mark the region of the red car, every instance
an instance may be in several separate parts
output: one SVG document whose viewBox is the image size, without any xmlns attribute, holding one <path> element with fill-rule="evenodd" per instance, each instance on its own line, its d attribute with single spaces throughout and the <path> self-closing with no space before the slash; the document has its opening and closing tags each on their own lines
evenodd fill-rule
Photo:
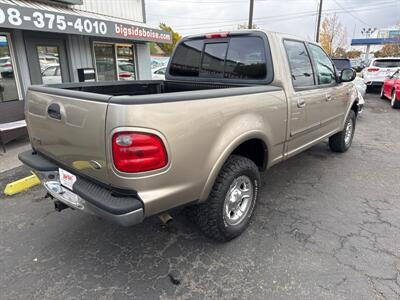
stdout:
<svg viewBox="0 0 400 300">
<path fill-rule="evenodd" d="M 400 69 L 399 69 L 391 76 L 386 78 L 384 81 L 381 91 L 381 99 L 385 99 L 387 98 L 391 100 L 391 104 L 392 108 L 400 108 Z"/>
</svg>

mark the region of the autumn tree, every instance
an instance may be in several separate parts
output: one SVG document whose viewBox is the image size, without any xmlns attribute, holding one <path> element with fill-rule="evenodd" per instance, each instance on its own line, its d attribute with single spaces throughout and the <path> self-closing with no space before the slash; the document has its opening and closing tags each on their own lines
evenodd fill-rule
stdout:
<svg viewBox="0 0 400 300">
<path fill-rule="evenodd" d="M 336 14 L 334 14 L 330 17 L 325 17 L 322 22 L 321 26 L 321 30 L 319 39 L 322 46 L 328 55 L 333 56 L 338 48 L 345 48 L 346 42 L 346 31 L 342 24 L 339 20 Z"/>
<path fill-rule="evenodd" d="M 172 37 L 172 42 L 171 44 L 167 44 L 157 43 L 158 47 L 167 55 L 172 55 L 172 52 L 175 47 L 177 43 L 182 37 L 179 33 L 175 31 L 169 26 L 164 23 L 161 23 L 159 26 L 161 30 L 165 31 L 170 33 Z"/>
<path fill-rule="evenodd" d="M 333 57 L 338 58 L 346 58 L 346 50 L 344 48 L 340 47 L 338 47 L 337 49 L 336 47 L 335 53 L 334 51 Z"/>
<path fill-rule="evenodd" d="M 381 50 L 375 52 L 374 55 L 376 57 L 396 57 L 400 56 L 400 41 L 399 43 L 391 44 L 384 45 Z"/>
<path fill-rule="evenodd" d="M 361 56 L 362 52 L 363 51 L 355 50 L 350 50 L 349 52 L 348 50 L 346 54 L 347 58 L 353 59 L 351 58 L 357 58 Z"/>
</svg>

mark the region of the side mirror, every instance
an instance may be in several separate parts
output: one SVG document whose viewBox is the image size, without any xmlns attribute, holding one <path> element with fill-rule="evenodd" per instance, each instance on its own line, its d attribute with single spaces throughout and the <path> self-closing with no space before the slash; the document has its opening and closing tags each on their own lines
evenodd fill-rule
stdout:
<svg viewBox="0 0 400 300">
<path fill-rule="evenodd" d="M 340 80 L 342 82 L 349 82 L 354 80 L 356 76 L 356 72 L 352 69 L 348 68 L 350 69 L 344 69 L 341 71 Z"/>
</svg>

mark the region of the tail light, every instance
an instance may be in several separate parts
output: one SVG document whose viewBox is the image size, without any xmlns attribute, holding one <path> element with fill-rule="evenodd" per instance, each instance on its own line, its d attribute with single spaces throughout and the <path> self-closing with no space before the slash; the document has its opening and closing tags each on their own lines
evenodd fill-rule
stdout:
<svg viewBox="0 0 400 300">
<path fill-rule="evenodd" d="M 381 69 L 377 68 L 371 68 L 373 67 L 369 68 L 366 70 L 369 72 L 377 72 Z"/>
<path fill-rule="evenodd" d="M 5 67 L 12 67 L 12 64 L 10 63 L 6 63 L 2 66 Z"/>
<path fill-rule="evenodd" d="M 122 78 L 127 78 L 131 77 L 132 74 L 129 72 L 121 72 L 123 73 L 119 73 L 119 77 Z"/>
<path fill-rule="evenodd" d="M 228 32 L 222 32 L 218 33 L 210 33 L 205 35 L 205 38 L 209 39 L 218 38 L 226 38 L 230 35 L 229 34 Z"/>
<path fill-rule="evenodd" d="M 149 133 L 129 132 L 118 132 L 112 136 L 112 145 L 113 161 L 115 166 L 119 171 L 131 173 L 149 171 L 162 168 L 167 165 L 168 159 L 164 144 L 158 136 Z"/>
</svg>

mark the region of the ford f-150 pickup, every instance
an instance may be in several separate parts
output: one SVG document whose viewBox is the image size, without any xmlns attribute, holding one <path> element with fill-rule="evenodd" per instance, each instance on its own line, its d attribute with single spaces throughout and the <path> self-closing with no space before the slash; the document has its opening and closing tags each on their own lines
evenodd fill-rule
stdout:
<svg viewBox="0 0 400 300">
<path fill-rule="evenodd" d="M 165 81 L 145 81 L 78 83 L 44 86 L 31 86 L 27 92 L 25 113 L 32 149 L 19 155 L 20 160 L 31 168 L 39 176 L 58 210 L 68 207 L 97 215 L 125 226 L 137 224 L 146 217 L 163 213 L 184 206 L 204 233 L 215 240 L 227 241 L 241 234 L 248 225 L 256 205 L 260 187 L 260 172 L 299 153 L 329 137 L 329 147 L 336 152 L 346 152 L 352 144 L 358 110 L 357 90 L 351 82 L 355 77 L 355 72 L 349 68 L 337 73 L 331 60 L 318 44 L 280 33 L 251 30 L 246 31 L 189 36 L 179 42 L 168 65 Z"/>
</svg>

